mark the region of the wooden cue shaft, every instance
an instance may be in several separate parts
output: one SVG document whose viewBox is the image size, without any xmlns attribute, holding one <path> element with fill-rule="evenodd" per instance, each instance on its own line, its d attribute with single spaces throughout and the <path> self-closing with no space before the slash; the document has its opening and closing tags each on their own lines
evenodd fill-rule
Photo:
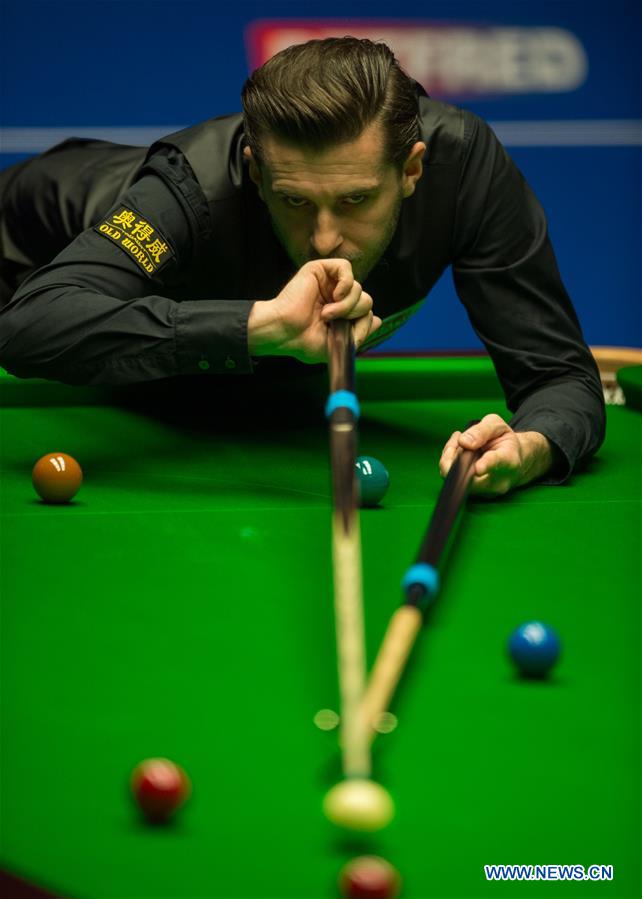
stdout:
<svg viewBox="0 0 642 899">
<path fill-rule="evenodd" d="M 358 510 L 355 466 L 357 441 L 355 416 L 349 409 L 340 408 L 333 413 L 330 420 L 330 439 L 334 508 L 332 521 L 333 537 L 333 564 L 338 675 L 341 706 L 341 744 L 344 776 L 370 777 L 371 771 L 370 742 L 368 733 L 358 726 L 358 712 L 365 690 L 366 670 L 362 586 L 361 544 Z M 328 349 L 330 394 L 343 389 L 354 393 L 354 347 L 351 322 L 338 319 L 330 324 Z"/>
<path fill-rule="evenodd" d="M 388 708 L 404 669 L 423 622 L 423 611 L 414 603 L 406 601 L 392 616 L 373 667 L 359 711 L 358 727 L 367 733 L 371 742 L 377 736 L 374 727 L 378 719 Z M 417 561 L 425 561 L 428 557 L 435 566 L 446 547 L 449 535 L 455 527 L 459 511 L 463 506 L 474 471 L 474 464 L 479 456 L 479 451 L 460 450 L 441 490 L 437 504 L 418 554 Z M 431 535 L 438 547 L 438 552 L 430 541 Z"/>
<path fill-rule="evenodd" d="M 343 772 L 345 776 L 369 777 L 371 773 L 370 741 L 368 732 L 359 726 L 359 710 L 365 691 L 366 672 L 362 588 L 361 553 L 359 521 L 356 516 L 353 525 L 347 533 L 339 516 L 333 515 L 334 588 L 338 670 L 341 706 L 340 721 Z"/>
<path fill-rule="evenodd" d="M 387 710 L 399 682 L 413 646 L 423 623 L 423 615 L 419 608 L 412 605 L 404 604 L 393 613 L 367 684 L 366 690 L 359 710 L 358 727 L 368 735 L 368 743 L 372 742 L 376 735 L 375 726 L 380 716 Z"/>
</svg>

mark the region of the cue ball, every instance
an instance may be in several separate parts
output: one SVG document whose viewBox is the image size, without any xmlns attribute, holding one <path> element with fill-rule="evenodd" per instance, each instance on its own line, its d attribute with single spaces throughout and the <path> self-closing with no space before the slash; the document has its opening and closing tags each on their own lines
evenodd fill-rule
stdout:
<svg viewBox="0 0 642 899">
<path fill-rule="evenodd" d="M 323 810 L 326 817 L 337 826 L 357 831 L 372 832 L 382 829 L 390 822 L 394 815 L 394 805 L 391 796 L 381 785 L 364 778 L 354 778 L 340 782 L 328 791 L 323 801 Z"/>
<path fill-rule="evenodd" d="M 168 819 L 191 795 L 191 783 L 186 773 L 180 766 L 165 758 L 151 758 L 143 761 L 136 766 L 131 776 L 131 790 L 138 806 L 148 820 L 155 822 L 162 822 Z"/>
<path fill-rule="evenodd" d="M 530 621 L 519 626 L 512 634 L 508 642 L 508 653 L 522 675 L 528 677 L 545 677 L 556 662 L 560 654 L 561 644 L 556 632 L 550 627 L 539 621 Z"/>
<path fill-rule="evenodd" d="M 352 860 L 345 865 L 339 876 L 339 885 L 342 896 L 346 899 L 394 899 L 398 896 L 401 886 L 401 879 L 399 873 L 389 862 L 378 856 L 362 856 Z"/>
<path fill-rule="evenodd" d="M 45 503 L 58 504 L 66 503 L 74 497 L 80 488 L 83 480 L 83 475 L 79 464 L 74 458 L 64 453 L 52 452 L 40 458 L 35 464 L 32 471 L 32 482 L 35 490 Z"/>
<path fill-rule="evenodd" d="M 356 460 L 357 477 L 359 489 L 360 503 L 361 507 L 372 507 L 377 505 L 384 497 L 388 489 L 390 480 L 388 471 L 378 459 L 370 456 L 359 456 Z"/>
</svg>

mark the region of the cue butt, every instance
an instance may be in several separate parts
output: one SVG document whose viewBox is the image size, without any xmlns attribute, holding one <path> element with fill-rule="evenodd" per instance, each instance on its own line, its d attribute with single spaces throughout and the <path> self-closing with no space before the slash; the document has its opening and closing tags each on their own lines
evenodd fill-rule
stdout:
<svg viewBox="0 0 642 899">
<path fill-rule="evenodd" d="M 341 742 L 344 776 L 369 777 L 371 772 L 370 742 L 368 734 L 359 726 L 359 709 L 365 690 L 366 670 L 362 586 L 360 529 L 358 516 L 354 516 L 349 532 L 345 533 L 341 518 L 335 514 L 333 518 L 333 542 L 335 613 L 337 645 L 337 657 L 341 703 Z"/>
<path fill-rule="evenodd" d="M 422 625 L 423 617 L 421 611 L 416 606 L 402 605 L 392 616 L 373 668 L 359 711 L 359 726 L 367 735 L 368 743 L 376 737 L 374 727 L 380 715 L 387 711 L 394 692 L 400 679 L 417 636 Z"/>
<path fill-rule="evenodd" d="M 330 393 L 341 390 L 346 390 L 354 392 L 354 363 L 355 351 L 351 320 L 337 319 L 329 322 L 328 335 L 328 365 Z"/>
</svg>

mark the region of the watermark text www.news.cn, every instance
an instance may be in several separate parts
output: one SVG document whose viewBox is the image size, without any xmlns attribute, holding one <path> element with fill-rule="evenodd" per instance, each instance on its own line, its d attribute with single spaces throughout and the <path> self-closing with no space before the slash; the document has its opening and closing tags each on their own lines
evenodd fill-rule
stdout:
<svg viewBox="0 0 642 899">
<path fill-rule="evenodd" d="M 558 881 L 562 880 L 571 881 L 585 880 L 592 881 L 608 881 L 613 880 L 613 865 L 593 865 L 586 867 L 579 865 L 484 865 L 484 871 L 486 880 L 502 881 L 506 880 L 519 881 Z"/>
</svg>

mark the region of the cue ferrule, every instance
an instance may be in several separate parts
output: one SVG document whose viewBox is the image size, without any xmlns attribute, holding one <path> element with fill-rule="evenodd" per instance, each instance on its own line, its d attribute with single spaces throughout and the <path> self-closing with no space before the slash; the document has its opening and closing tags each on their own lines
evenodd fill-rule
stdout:
<svg viewBox="0 0 642 899">
<path fill-rule="evenodd" d="M 402 588 L 408 604 L 418 606 L 423 613 L 436 596 L 439 589 L 439 574 L 436 568 L 424 562 L 416 562 L 406 573 L 402 581 Z"/>
<path fill-rule="evenodd" d="M 346 410 L 350 412 L 351 416 L 350 420 L 355 421 L 359 419 L 360 415 L 360 407 L 357 396 L 353 391 L 343 390 L 337 390 L 330 394 L 326 403 L 325 412 L 327 418 L 330 419 L 334 417 L 334 413 L 340 410 Z"/>
</svg>

